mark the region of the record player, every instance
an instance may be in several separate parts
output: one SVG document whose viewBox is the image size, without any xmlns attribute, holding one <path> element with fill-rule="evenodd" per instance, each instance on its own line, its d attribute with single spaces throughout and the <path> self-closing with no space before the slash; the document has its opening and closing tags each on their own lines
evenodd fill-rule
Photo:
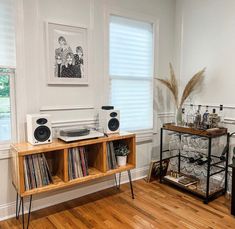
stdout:
<svg viewBox="0 0 235 229">
<path fill-rule="evenodd" d="M 103 133 L 91 128 L 63 128 L 62 130 L 61 128 L 58 138 L 66 142 L 70 142 L 75 141 L 89 139 L 95 138 L 104 137 L 104 133 Z"/>
</svg>

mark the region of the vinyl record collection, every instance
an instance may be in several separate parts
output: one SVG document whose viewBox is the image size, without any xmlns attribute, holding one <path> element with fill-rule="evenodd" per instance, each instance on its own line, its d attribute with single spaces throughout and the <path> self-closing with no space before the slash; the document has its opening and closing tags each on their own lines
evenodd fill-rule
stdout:
<svg viewBox="0 0 235 229">
<path fill-rule="evenodd" d="M 88 152 L 86 152 L 85 147 L 76 147 L 74 148 L 70 148 L 69 150 L 68 157 L 69 163 L 68 167 L 69 177 L 70 180 L 82 177 L 87 176 L 89 175 L 88 168 Z"/>
<path fill-rule="evenodd" d="M 107 145 L 107 168 L 108 170 L 112 169 L 116 169 L 117 167 L 117 163 L 115 154 L 113 142 L 108 142 Z"/>
<path fill-rule="evenodd" d="M 53 182 L 52 176 L 46 159 L 44 154 L 36 154 L 34 155 L 28 155 L 24 157 L 24 170 L 25 190 L 29 190 L 32 189 L 37 188 L 48 185 Z"/>
</svg>

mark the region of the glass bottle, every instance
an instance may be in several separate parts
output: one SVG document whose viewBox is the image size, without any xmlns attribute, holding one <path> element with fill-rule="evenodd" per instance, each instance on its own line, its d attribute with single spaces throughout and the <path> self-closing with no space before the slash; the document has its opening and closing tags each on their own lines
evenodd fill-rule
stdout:
<svg viewBox="0 0 235 229">
<path fill-rule="evenodd" d="M 185 108 L 182 108 L 182 125 L 185 126 L 187 125 L 186 115 L 185 112 Z"/>
<path fill-rule="evenodd" d="M 193 104 L 190 104 L 190 107 L 187 113 L 187 126 L 192 127 L 194 126 L 194 118 L 195 112 L 194 111 Z"/>
<path fill-rule="evenodd" d="M 195 128 L 199 129 L 201 124 L 201 105 L 198 105 L 198 108 L 195 114 L 194 125 Z"/>
<path fill-rule="evenodd" d="M 209 121 L 208 123 L 209 119 L 208 121 L 209 115 L 209 113 L 208 108 L 210 107 L 206 106 L 206 110 L 203 115 L 202 120 L 202 125 L 203 129 L 208 129 L 209 127 Z"/>
<path fill-rule="evenodd" d="M 212 128 L 217 128 L 218 126 L 219 121 L 219 117 L 217 113 L 216 114 L 216 109 L 213 109 L 213 111 L 210 115 L 209 113 L 209 119 L 208 117 L 209 121 L 209 127 Z"/>
<path fill-rule="evenodd" d="M 201 157 L 198 161 L 197 159 L 197 164 L 200 165 L 202 165 L 208 162 L 208 157 Z"/>
<path fill-rule="evenodd" d="M 188 158 L 189 163 L 194 163 L 200 160 L 202 157 L 200 154 L 196 154 L 193 156 Z"/>
<path fill-rule="evenodd" d="M 199 105 L 199 112 L 201 116 L 200 127 L 202 125 L 202 121 L 203 113 L 201 107 L 202 109 L 202 105 Z"/>
<path fill-rule="evenodd" d="M 220 108 L 218 113 L 219 119 L 218 127 L 224 127 L 224 114 L 223 105 L 220 105 Z"/>
</svg>

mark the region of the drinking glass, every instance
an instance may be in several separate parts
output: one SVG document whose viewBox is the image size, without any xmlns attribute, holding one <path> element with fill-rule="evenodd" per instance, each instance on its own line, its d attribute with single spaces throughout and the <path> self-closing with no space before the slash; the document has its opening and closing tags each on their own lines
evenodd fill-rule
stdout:
<svg viewBox="0 0 235 229">
<path fill-rule="evenodd" d="M 201 137 L 197 139 L 198 143 L 199 151 L 204 154 L 207 154 L 208 152 L 208 146 L 209 142 L 207 138 L 205 138 Z"/>
<path fill-rule="evenodd" d="M 178 171 L 178 158 L 171 158 L 169 164 L 169 170 L 176 171 Z"/>
<path fill-rule="evenodd" d="M 188 139 L 189 135 L 185 134 L 181 136 L 181 150 L 183 151 L 182 155 L 185 155 L 188 150 Z"/>
<path fill-rule="evenodd" d="M 207 183 L 207 178 L 204 173 L 205 172 L 201 172 L 200 175 L 199 179 L 200 181 L 198 186 L 198 190 L 202 192 L 204 195 L 206 193 Z"/>
</svg>

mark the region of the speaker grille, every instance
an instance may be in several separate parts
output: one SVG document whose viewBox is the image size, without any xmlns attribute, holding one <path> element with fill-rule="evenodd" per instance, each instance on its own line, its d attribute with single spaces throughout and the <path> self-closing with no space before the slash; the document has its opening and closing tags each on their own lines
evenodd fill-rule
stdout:
<svg viewBox="0 0 235 229">
<path fill-rule="evenodd" d="M 40 126 L 36 128 L 34 132 L 34 136 L 37 141 L 39 142 L 43 142 L 47 141 L 50 137 L 51 136 L 51 132 L 49 128 L 46 126 Z"/>
<path fill-rule="evenodd" d="M 119 125 L 119 120 L 115 118 L 111 118 L 113 119 L 110 119 L 108 123 L 108 127 L 111 131 L 115 131 L 118 130 L 120 123 Z"/>
</svg>

